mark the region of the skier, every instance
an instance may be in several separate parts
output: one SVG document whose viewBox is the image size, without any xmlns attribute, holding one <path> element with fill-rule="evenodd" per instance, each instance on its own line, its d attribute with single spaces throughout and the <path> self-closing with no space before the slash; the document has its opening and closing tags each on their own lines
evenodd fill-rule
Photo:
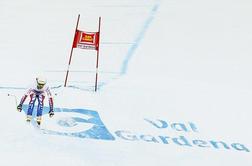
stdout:
<svg viewBox="0 0 252 166">
<path fill-rule="evenodd" d="M 27 114 L 26 121 L 29 122 L 32 120 L 32 116 L 33 110 L 35 103 L 36 99 L 38 99 L 37 114 L 36 123 L 37 121 L 38 126 L 40 126 L 42 118 L 42 114 L 44 103 L 45 95 L 47 94 L 49 101 L 49 106 L 50 108 L 49 113 L 49 117 L 51 117 L 54 115 L 53 106 L 53 100 L 52 95 L 48 86 L 46 86 L 46 79 L 42 77 L 37 77 L 36 80 L 36 85 L 34 85 L 30 88 L 28 90 L 21 99 L 20 103 L 17 107 L 17 109 L 20 113 L 22 110 L 22 106 L 28 95 L 30 98 Z"/>
</svg>

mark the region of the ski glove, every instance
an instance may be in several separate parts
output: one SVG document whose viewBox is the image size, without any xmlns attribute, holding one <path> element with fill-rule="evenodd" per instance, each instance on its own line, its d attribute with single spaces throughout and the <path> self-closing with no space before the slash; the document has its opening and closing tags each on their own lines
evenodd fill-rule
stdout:
<svg viewBox="0 0 252 166">
<path fill-rule="evenodd" d="M 55 111 L 51 110 L 49 112 L 49 117 L 53 117 L 54 116 L 54 112 Z"/>
<path fill-rule="evenodd" d="M 20 113 L 22 110 L 22 104 L 20 104 L 17 106 L 17 109 Z"/>
</svg>

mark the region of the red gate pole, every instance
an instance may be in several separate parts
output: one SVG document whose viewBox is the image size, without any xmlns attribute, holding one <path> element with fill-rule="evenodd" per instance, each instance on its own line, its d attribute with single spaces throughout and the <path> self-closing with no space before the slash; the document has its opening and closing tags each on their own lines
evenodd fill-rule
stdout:
<svg viewBox="0 0 252 166">
<path fill-rule="evenodd" d="M 98 34 L 99 35 L 98 40 L 97 56 L 96 63 L 96 71 L 95 86 L 95 93 L 97 91 L 97 87 L 98 77 L 98 72 L 99 58 L 99 52 L 100 38 L 100 33 L 101 21 L 101 17 L 99 17 L 99 21 Z"/>
<path fill-rule="evenodd" d="M 66 87 L 68 77 L 70 65 L 71 63 L 72 55 L 74 46 L 74 42 L 76 34 L 78 27 L 80 16 L 80 15 L 79 13 L 76 26 L 75 31 L 74 37 L 71 50 L 70 56 L 68 64 L 68 66 L 65 79 L 64 87 Z"/>
</svg>

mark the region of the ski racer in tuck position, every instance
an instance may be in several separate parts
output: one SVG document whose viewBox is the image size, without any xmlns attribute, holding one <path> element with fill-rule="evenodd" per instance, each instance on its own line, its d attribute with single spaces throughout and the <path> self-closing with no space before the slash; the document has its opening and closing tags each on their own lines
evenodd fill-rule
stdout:
<svg viewBox="0 0 252 166">
<path fill-rule="evenodd" d="M 37 77 L 36 80 L 36 84 L 29 88 L 28 90 L 21 99 L 21 100 L 18 106 L 17 105 L 17 109 L 20 113 L 22 110 L 22 106 L 28 95 L 30 98 L 30 99 L 28 107 L 26 121 L 29 122 L 32 120 L 32 115 L 36 99 L 37 101 L 38 99 L 37 113 L 36 123 L 40 126 L 42 118 L 42 114 L 43 110 L 45 96 L 47 95 L 49 100 L 49 106 L 50 108 L 49 113 L 49 117 L 51 117 L 54 115 L 53 106 L 53 100 L 51 92 L 49 86 L 46 85 L 46 79 L 41 77 Z"/>
</svg>

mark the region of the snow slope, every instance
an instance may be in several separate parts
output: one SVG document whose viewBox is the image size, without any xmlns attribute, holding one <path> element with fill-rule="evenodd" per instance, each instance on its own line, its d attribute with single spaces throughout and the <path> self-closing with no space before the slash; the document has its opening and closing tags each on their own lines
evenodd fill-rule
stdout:
<svg viewBox="0 0 252 166">
<path fill-rule="evenodd" d="M 191 165 L 224 166 L 252 166 L 251 151 L 251 109 L 252 93 L 250 73 L 252 60 L 250 56 L 252 52 L 252 24 L 250 20 L 252 4 L 249 0 L 221 0 L 205 1 L 193 0 L 189 1 L 181 0 L 124 0 L 120 1 L 110 0 L 105 1 L 99 0 L 45 1 L 33 0 L 14 1 L 1 0 L 0 5 L 0 54 L 2 58 L 0 62 L 0 95 L 2 110 L 0 114 L 2 120 L 0 121 L 1 165 L 57 165 L 112 166 L 147 165 L 166 166 L 170 164 L 177 166 Z M 46 76 L 55 96 L 55 116 L 51 119 L 47 116 L 48 107 L 45 108 L 41 130 L 36 129 L 34 124 L 26 124 L 24 112 L 18 113 L 15 109 L 15 95 L 19 101 L 26 88 L 39 73 Z M 94 92 L 95 66 L 96 51 L 75 49 L 70 70 L 68 86 L 64 89 L 63 85 L 76 21 L 78 13 L 81 15 L 79 29 L 87 31 L 97 31 L 98 16 L 102 17 L 98 92 Z"/>
</svg>

